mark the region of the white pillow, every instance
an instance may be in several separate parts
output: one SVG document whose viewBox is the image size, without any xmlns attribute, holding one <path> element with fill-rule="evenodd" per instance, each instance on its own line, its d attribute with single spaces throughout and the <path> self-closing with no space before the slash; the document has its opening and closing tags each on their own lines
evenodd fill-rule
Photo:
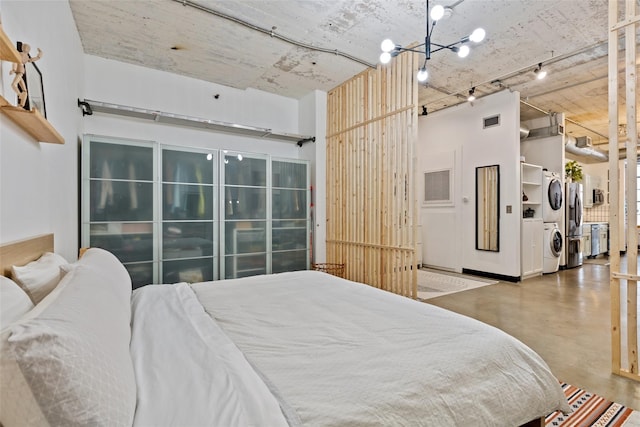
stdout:
<svg viewBox="0 0 640 427">
<path fill-rule="evenodd" d="M 4 380 L 0 391 L 1 408 L 0 423 L 5 427 L 20 425 L 132 425 L 136 403 L 136 383 L 129 350 L 130 338 L 130 311 L 131 280 L 124 266 L 109 252 L 95 248 L 89 250 L 64 277 L 56 289 L 20 321 L 7 328 L 6 341 L 0 343 L 0 377 Z"/>
<path fill-rule="evenodd" d="M 41 256 L 38 260 L 30 262 L 24 266 L 12 266 L 12 277 L 28 294 L 34 304 L 38 304 L 47 294 L 53 290 L 61 279 L 60 267 L 68 262 L 61 256 L 55 253 L 47 252 Z"/>
<path fill-rule="evenodd" d="M 5 328 L 10 324 L 20 319 L 25 314 L 31 310 L 34 306 L 31 300 L 24 290 L 19 287 L 14 281 L 4 276 L 0 276 L 0 330 Z"/>
</svg>

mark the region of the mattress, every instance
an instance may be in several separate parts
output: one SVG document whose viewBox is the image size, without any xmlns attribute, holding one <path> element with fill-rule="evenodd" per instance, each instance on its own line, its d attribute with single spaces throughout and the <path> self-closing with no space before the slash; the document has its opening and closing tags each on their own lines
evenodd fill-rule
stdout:
<svg viewBox="0 0 640 427">
<path fill-rule="evenodd" d="M 560 385 L 545 362 L 535 352 L 510 335 L 479 321 L 424 303 L 316 271 L 303 271 L 193 284 L 147 286 L 134 291 L 131 350 L 139 393 L 134 425 L 152 425 L 170 419 L 172 424 L 243 425 L 386 425 L 517 426 L 557 410 L 570 411 Z"/>
</svg>

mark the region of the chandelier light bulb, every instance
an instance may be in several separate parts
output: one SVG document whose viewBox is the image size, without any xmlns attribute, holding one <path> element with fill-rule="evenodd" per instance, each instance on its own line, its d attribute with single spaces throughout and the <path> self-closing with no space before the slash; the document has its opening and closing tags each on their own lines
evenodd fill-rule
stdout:
<svg viewBox="0 0 640 427">
<path fill-rule="evenodd" d="M 458 52 L 457 53 L 460 58 L 464 58 L 467 57 L 470 51 L 470 48 L 466 45 L 462 45 L 458 48 Z"/>
<path fill-rule="evenodd" d="M 391 54 L 388 52 L 382 52 L 379 58 L 381 63 L 384 64 L 386 64 L 390 62 L 391 58 Z"/>
<path fill-rule="evenodd" d="M 444 15 L 445 11 L 444 7 L 441 5 L 435 5 L 432 9 L 430 15 L 433 20 L 436 21 L 440 20 Z"/>
<path fill-rule="evenodd" d="M 424 82 L 427 80 L 428 76 L 428 72 L 425 67 L 422 67 L 418 72 L 416 77 L 419 82 Z"/>
<path fill-rule="evenodd" d="M 478 43 L 485 39 L 486 34 L 485 30 L 481 28 L 478 28 L 473 31 L 469 37 L 469 39 L 473 42 Z"/>
<path fill-rule="evenodd" d="M 381 50 L 384 52 L 388 53 L 395 49 L 395 43 L 390 39 L 386 39 L 382 41 L 381 46 Z"/>
</svg>

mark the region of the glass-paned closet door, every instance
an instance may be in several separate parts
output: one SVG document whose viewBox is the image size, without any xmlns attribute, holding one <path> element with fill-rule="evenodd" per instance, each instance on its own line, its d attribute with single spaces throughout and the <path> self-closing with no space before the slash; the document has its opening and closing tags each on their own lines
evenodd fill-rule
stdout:
<svg viewBox="0 0 640 427">
<path fill-rule="evenodd" d="M 216 211 L 218 189 L 216 179 L 218 172 L 218 155 L 216 151 L 178 147 L 161 146 L 161 160 L 162 180 L 160 200 L 162 220 L 161 249 L 161 283 L 210 281 L 217 278 Z"/>
<path fill-rule="evenodd" d="M 272 178 L 271 198 L 272 202 L 271 216 L 272 220 L 272 273 L 299 270 L 309 269 L 309 235 L 310 219 L 308 215 L 308 207 L 310 203 L 308 165 L 306 161 L 284 160 L 273 160 L 271 164 Z"/>
<path fill-rule="evenodd" d="M 145 142 L 106 139 L 88 134 L 83 142 L 83 177 L 82 246 L 102 248 L 111 252 L 124 264 L 130 274 L 133 288 L 155 282 L 154 272 L 156 259 L 154 233 L 155 220 L 154 205 L 155 148 L 153 144 Z"/>
<path fill-rule="evenodd" d="M 269 263 L 267 250 L 269 233 L 267 227 L 267 156 L 261 156 L 227 152 L 222 155 L 223 184 L 224 202 L 221 206 L 221 215 L 224 219 L 223 236 L 225 257 L 223 278 L 235 278 L 263 274 L 270 272 L 268 267 Z"/>
</svg>

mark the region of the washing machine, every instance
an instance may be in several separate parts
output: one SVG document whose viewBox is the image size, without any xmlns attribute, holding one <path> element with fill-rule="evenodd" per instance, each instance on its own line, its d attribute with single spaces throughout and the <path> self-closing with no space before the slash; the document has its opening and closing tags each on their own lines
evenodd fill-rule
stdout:
<svg viewBox="0 0 640 427">
<path fill-rule="evenodd" d="M 543 189 L 543 203 L 542 210 L 543 222 L 556 223 L 561 222 L 564 214 L 563 199 L 563 187 L 561 177 L 558 173 L 546 171 L 543 171 L 544 176 Z"/>
<path fill-rule="evenodd" d="M 544 223 L 543 252 L 543 274 L 557 272 L 559 268 L 559 262 L 563 244 L 563 237 L 560 231 L 557 223 Z"/>
</svg>

